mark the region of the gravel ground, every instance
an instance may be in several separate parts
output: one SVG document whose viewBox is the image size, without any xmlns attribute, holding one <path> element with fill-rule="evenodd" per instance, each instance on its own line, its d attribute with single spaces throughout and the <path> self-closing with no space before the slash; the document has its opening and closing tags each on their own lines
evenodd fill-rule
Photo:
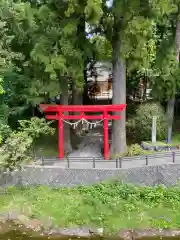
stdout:
<svg viewBox="0 0 180 240">
<path fill-rule="evenodd" d="M 102 152 L 103 142 L 103 137 L 101 131 L 98 129 L 93 129 L 84 137 L 79 145 L 78 149 L 74 151 L 68 155 L 69 159 L 74 158 L 103 158 Z"/>
</svg>

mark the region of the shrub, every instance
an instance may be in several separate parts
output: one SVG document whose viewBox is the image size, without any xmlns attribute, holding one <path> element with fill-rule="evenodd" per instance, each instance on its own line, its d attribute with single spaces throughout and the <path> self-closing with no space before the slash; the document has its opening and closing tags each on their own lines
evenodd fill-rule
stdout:
<svg viewBox="0 0 180 240">
<path fill-rule="evenodd" d="M 0 143 L 4 141 L 9 137 L 12 132 L 12 131 L 9 126 L 10 125 L 5 124 L 0 121 L 0 132 L 1 142 Z"/>
<path fill-rule="evenodd" d="M 151 151 L 147 151 L 143 149 L 142 148 L 139 144 L 133 144 L 129 146 L 128 145 L 126 152 L 123 153 L 119 155 L 113 155 L 112 158 L 114 159 L 122 157 L 130 157 L 142 155 L 147 155 L 152 153 Z"/>
<path fill-rule="evenodd" d="M 164 140 L 166 136 L 167 128 L 167 122 L 163 108 L 158 104 L 154 103 L 148 103 L 140 105 L 137 109 L 136 113 L 134 118 L 129 120 L 127 124 L 127 136 L 129 132 L 131 135 L 136 141 L 137 142 L 151 140 L 152 119 L 154 115 L 155 116 L 157 117 L 156 125 L 157 129 L 157 140 Z"/>
<path fill-rule="evenodd" d="M 20 125 L 19 130 L 19 131 L 23 131 L 25 132 L 35 140 L 36 139 L 43 135 L 53 135 L 54 133 L 54 129 L 51 127 L 50 126 L 52 122 L 53 121 L 45 122 L 47 121 L 43 118 L 33 117 L 29 120 L 20 120 L 18 121 Z"/>
<path fill-rule="evenodd" d="M 0 167 L 2 167 L 6 169 L 13 170 L 21 167 L 23 163 L 25 163 L 29 162 L 32 158 L 32 146 L 34 141 L 42 135 L 48 135 L 54 134 L 54 129 L 50 126 L 51 122 L 46 123 L 46 119 L 40 119 L 36 117 L 34 117 L 30 119 L 32 120 L 23 120 L 19 121 L 20 127 L 19 126 L 19 131 L 15 131 L 10 134 L 5 141 L 1 149 Z"/>
<path fill-rule="evenodd" d="M 139 144 L 134 144 L 130 145 L 127 149 L 126 154 L 125 152 L 125 156 L 134 156 L 143 155 L 144 153 L 144 151 Z"/>
<path fill-rule="evenodd" d="M 30 158 L 30 150 L 32 145 L 33 139 L 25 132 L 14 132 L 6 139 L 5 143 L 2 148 L 1 155 L 2 153 L 1 159 L 0 166 L 5 168 L 6 169 L 13 170 L 20 167 L 22 163 L 29 162 Z"/>
<path fill-rule="evenodd" d="M 126 113 L 127 119 L 128 119 L 133 116 L 135 115 L 137 107 L 137 103 L 133 103 L 131 102 L 128 104 L 127 102 Z"/>
</svg>

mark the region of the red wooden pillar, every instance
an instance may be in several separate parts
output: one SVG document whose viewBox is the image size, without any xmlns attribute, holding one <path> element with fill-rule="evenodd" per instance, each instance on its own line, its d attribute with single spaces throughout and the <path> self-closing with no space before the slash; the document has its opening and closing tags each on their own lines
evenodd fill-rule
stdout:
<svg viewBox="0 0 180 240">
<path fill-rule="evenodd" d="M 60 110 L 58 116 L 58 130 L 59 128 L 58 133 L 58 141 L 59 155 L 59 159 L 63 159 L 64 157 L 64 130 L 63 121 L 61 116 L 62 114 L 62 110 Z"/>
<path fill-rule="evenodd" d="M 107 161 L 109 158 L 109 147 L 108 132 L 108 114 L 106 110 L 105 109 L 103 113 L 104 117 L 104 157 Z"/>
</svg>

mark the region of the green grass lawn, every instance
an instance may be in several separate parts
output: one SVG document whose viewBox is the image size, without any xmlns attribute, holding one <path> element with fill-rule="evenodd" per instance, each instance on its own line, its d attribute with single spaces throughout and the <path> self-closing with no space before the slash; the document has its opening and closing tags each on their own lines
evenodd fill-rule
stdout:
<svg viewBox="0 0 180 240">
<path fill-rule="evenodd" d="M 174 135 L 173 133 L 172 142 L 171 144 L 167 144 L 165 141 L 157 141 L 154 145 L 157 146 L 170 146 L 168 145 L 172 146 L 176 146 L 180 145 L 180 134 L 179 133 L 175 133 Z M 151 141 L 145 141 L 146 144 L 153 145 L 152 143 Z"/>
<path fill-rule="evenodd" d="M 0 195 L 0 212 L 12 209 L 20 210 L 25 216 L 28 212 L 32 218 L 42 219 L 40 218 L 52 217 L 54 224 L 63 227 L 75 227 L 80 226 L 99 227 L 103 227 L 107 233 L 112 233 L 122 229 L 131 228 L 135 229 L 152 228 L 180 228 L 180 187 L 166 188 L 162 186 L 152 187 L 138 187 L 130 185 L 123 185 L 118 182 L 112 182 L 86 187 L 65 188 L 53 189 L 55 190 L 45 187 L 34 187 L 21 189 L 9 188 L 7 195 Z"/>
<path fill-rule="evenodd" d="M 173 136 L 172 140 L 172 144 L 176 145 L 180 145 L 180 133 L 175 133 Z"/>
</svg>

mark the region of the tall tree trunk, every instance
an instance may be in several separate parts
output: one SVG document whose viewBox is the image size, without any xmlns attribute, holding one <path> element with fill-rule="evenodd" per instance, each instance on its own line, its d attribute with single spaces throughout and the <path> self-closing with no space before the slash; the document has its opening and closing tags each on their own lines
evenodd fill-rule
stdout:
<svg viewBox="0 0 180 240">
<path fill-rule="evenodd" d="M 113 51 L 113 84 L 112 82 L 113 95 L 112 104 L 125 104 L 126 102 L 126 65 L 124 60 L 120 55 L 120 51 L 122 47 L 122 43 L 120 37 L 120 26 L 121 22 L 115 22 L 113 31 L 114 31 L 113 41 L 112 45 Z M 120 120 L 117 120 L 113 121 L 112 132 L 112 140 L 111 151 L 111 155 L 118 155 L 124 153 L 126 150 L 126 112 L 125 110 L 120 113 L 116 113 L 120 115 Z"/>
<path fill-rule="evenodd" d="M 172 98 L 168 100 L 167 106 L 167 110 L 168 126 L 168 143 L 171 143 L 172 137 L 172 130 L 174 115 L 175 99 L 174 95 Z M 175 39 L 176 49 L 176 58 L 179 64 L 180 62 L 180 20 L 178 19 L 177 18 L 176 29 L 176 35 Z"/>
<path fill-rule="evenodd" d="M 171 98 L 173 99 L 168 100 L 167 106 L 167 110 L 168 126 L 168 142 L 170 145 L 172 138 L 172 130 L 173 122 L 174 114 L 175 98 Z"/>
<path fill-rule="evenodd" d="M 72 85 L 72 105 L 82 105 L 82 101 L 83 99 L 82 98 L 82 94 L 80 90 L 78 89 L 77 88 L 75 83 L 73 80 Z"/>
<path fill-rule="evenodd" d="M 81 51 L 83 60 L 83 71 L 84 83 L 87 84 L 87 67 L 88 61 L 87 56 L 85 50 L 86 52 L 86 47 L 85 49 L 86 43 L 86 30 L 85 21 L 86 23 L 85 18 L 85 14 L 83 13 L 81 17 L 80 16 L 79 21 L 77 29 L 77 45 Z M 85 95 L 81 94 L 81 99 L 82 97 L 81 101 L 83 104 L 84 100 L 84 96 Z M 75 87 L 75 82 L 74 84 L 74 89 Z M 84 6 L 85 8 L 85 5 Z"/>
<path fill-rule="evenodd" d="M 71 140 L 70 133 L 70 125 L 66 123 L 64 123 L 64 149 L 65 153 L 70 153 L 72 150 Z M 69 98 L 68 93 L 68 84 L 65 85 L 67 86 L 63 86 L 63 90 L 61 96 L 61 104 L 66 105 L 68 105 L 69 101 L 68 103 Z M 67 115 L 68 115 L 68 112 L 63 113 Z"/>
<path fill-rule="evenodd" d="M 176 25 L 176 57 L 178 62 L 180 62 L 180 21 L 178 18 Z"/>
</svg>

